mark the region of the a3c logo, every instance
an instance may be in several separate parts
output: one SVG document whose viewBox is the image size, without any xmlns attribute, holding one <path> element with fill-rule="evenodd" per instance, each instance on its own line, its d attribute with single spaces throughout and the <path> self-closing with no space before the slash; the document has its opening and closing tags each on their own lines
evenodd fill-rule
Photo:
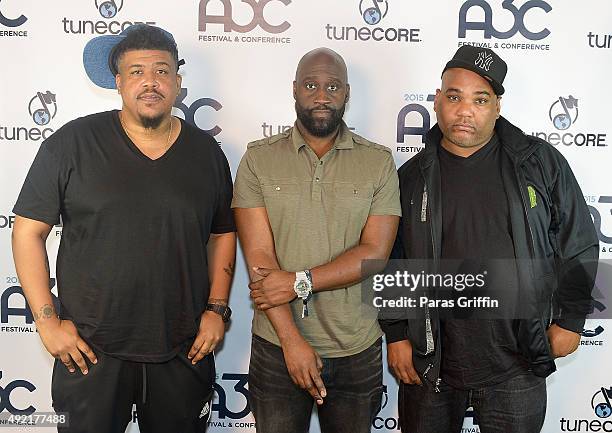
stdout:
<svg viewBox="0 0 612 433">
<path fill-rule="evenodd" d="M 18 27 L 22 25 L 27 21 L 27 16 L 26 18 L 23 14 L 18 17 L 14 19 L 7 18 L 0 10 L 0 24 L 1 24 L 7 27 Z M 0 0 L 1 3 L 2 0 Z"/>
<path fill-rule="evenodd" d="M 30 100 L 28 108 L 30 114 L 37 125 L 46 125 L 54 118 L 57 112 L 56 95 L 48 91 L 45 93 L 37 92 L 37 94 Z M 37 101 L 39 108 L 33 109 L 33 105 L 36 106 L 35 101 Z M 51 113 L 50 107 L 52 107 L 54 113 Z"/>
<path fill-rule="evenodd" d="M 530 40 L 540 40 L 545 38 L 550 34 L 550 30 L 546 28 L 536 32 L 528 30 L 525 24 L 525 16 L 529 10 L 536 8 L 540 9 L 547 13 L 551 11 L 552 7 L 546 2 L 542 0 L 530 0 L 526 2 L 519 8 L 513 5 L 514 0 L 504 0 L 502 3 L 502 8 L 512 13 L 514 20 L 513 26 L 509 30 L 501 32 L 495 29 L 492 22 L 493 18 L 492 8 L 486 0 L 468 0 L 462 6 L 459 12 L 459 21 L 458 36 L 465 39 L 467 30 L 480 30 L 484 31 L 484 38 L 489 40 L 492 36 L 498 39 L 507 39 L 518 33 Z M 484 21 L 473 21 L 467 22 L 467 14 L 470 9 L 475 6 L 480 7 L 484 13 Z"/>
<path fill-rule="evenodd" d="M 36 409 L 31 405 L 24 409 L 15 408 L 11 401 L 11 394 L 15 389 L 20 388 L 27 389 L 30 393 L 37 389 L 32 383 L 25 380 L 14 380 L 4 387 L 0 386 L 0 414 L 6 409 L 11 415 L 31 415 Z M 2 377 L 2 371 L 0 371 L 0 380 Z"/>
<path fill-rule="evenodd" d="M 0 297 L 0 323 L 9 323 L 9 317 L 18 316 L 23 317 L 26 324 L 33 324 L 33 315 L 24 295 L 23 290 L 20 286 L 15 285 L 7 288 Z M 21 298 L 23 302 L 23 307 L 9 307 L 9 299 L 13 296 L 17 296 Z M 52 298 L 56 312 L 60 313 L 60 303 L 58 298 L 52 293 Z M 49 282 L 49 288 L 51 289 L 55 287 L 56 281 L 53 277 Z"/>
<path fill-rule="evenodd" d="M 245 417 L 250 413 L 249 396 L 249 391 L 245 386 L 248 382 L 248 374 L 230 373 L 225 373 L 221 376 L 222 381 L 234 381 L 237 383 L 233 386 L 233 390 L 244 397 L 244 405 L 243 409 L 237 412 L 234 412 L 228 408 L 226 391 L 220 384 L 216 383 L 214 385 L 214 389 L 218 396 L 218 403 L 213 403 L 212 410 L 218 412 L 219 419 L 223 419 L 227 418 L 234 419 L 241 419 Z"/>
<path fill-rule="evenodd" d="M 360 0 L 359 9 L 360 7 L 360 12 L 365 22 L 370 25 L 376 25 L 387 15 L 388 11 L 388 0 Z M 364 3 L 369 4 L 373 6 L 365 7 Z M 379 3 L 383 4 L 383 9 L 380 8 Z"/>
<path fill-rule="evenodd" d="M 593 219 L 593 221 L 599 240 L 604 243 L 608 244 L 612 244 L 612 236 L 608 236 L 602 233 L 602 215 L 596 207 L 589 205 L 587 205 Z M 612 196 L 600 196 L 598 202 L 599 203 L 612 204 Z M 612 207 L 609 211 L 610 215 L 612 215 Z"/>
<path fill-rule="evenodd" d="M 210 98 L 201 98 L 196 100 L 189 106 L 183 103 L 184 100 L 187 96 L 188 92 L 187 88 L 182 88 L 175 102 L 174 107 L 181 111 L 184 115 L 186 122 L 194 126 L 199 127 L 195 121 L 195 114 L 197 110 L 205 106 L 213 108 L 215 111 L 219 111 L 223 107 L 220 103 L 214 99 Z M 199 128 L 213 136 L 218 135 L 222 130 L 217 124 L 215 126 L 209 129 Z"/>
<path fill-rule="evenodd" d="M 425 144 L 425 137 L 430 128 L 431 120 L 428 109 L 420 104 L 412 103 L 403 107 L 398 114 L 397 121 L 397 143 L 405 143 L 405 136 L 410 135 L 421 136 L 421 142 Z M 406 118 L 411 112 L 418 112 L 423 120 L 420 126 L 406 126 Z M 435 97 L 433 94 L 428 94 L 426 100 L 429 102 L 433 101 Z"/>
<path fill-rule="evenodd" d="M 95 0 L 95 5 L 102 17 L 109 19 L 115 17 L 119 11 L 123 8 L 123 0 L 120 0 L 117 2 L 113 0 Z"/>
<path fill-rule="evenodd" d="M 247 33 L 259 26 L 265 31 L 269 33 L 276 34 L 284 32 L 290 28 L 291 24 L 286 21 L 278 25 L 269 24 L 264 15 L 264 10 L 267 4 L 274 1 L 277 1 L 286 6 L 290 4 L 291 0 L 241 0 L 242 3 L 246 3 L 252 8 L 253 16 L 251 22 L 245 25 L 239 25 L 233 20 L 232 5 L 231 0 L 200 0 L 199 7 L 199 31 L 205 32 L 207 29 L 207 24 L 223 24 L 225 33 L 233 31 L 241 33 Z M 223 6 L 223 15 L 208 15 L 208 6 L 211 1 L 220 1 Z"/>
<path fill-rule="evenodd" d="M 551 106 L 549 110 L 549 117 L 556 129 L 561 130 L 566 130 L 577 120 L 578 114 L 578 100 L 571 95 L 570 94 L 567 98 L 559 97 Z M 558 113 L 553 117 L 554 112 Z"/>
</svg>

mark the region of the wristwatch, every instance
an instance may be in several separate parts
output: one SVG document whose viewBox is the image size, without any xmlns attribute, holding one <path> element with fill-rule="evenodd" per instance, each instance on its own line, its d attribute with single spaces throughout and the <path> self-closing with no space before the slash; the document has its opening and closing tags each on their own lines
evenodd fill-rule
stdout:
<svg viewBox="0 0 612 433">
<path fill-rule="evenodd" d="M 208 311 L 212 311 L 220 315 L 222 319 L 225 323 L 229 321 L 232 313 L 232 311 L 229 306 L 220 304 L 207 304 L 206 309 Z"/>
<path fill-rule="evenodd" d="M 298 298 L 302 299 L 303 305 L 302 318 L 307 317 L 308 315 L 308 307 L 307 305 L 308 301 L 312 296 L 313 287 L 311 274 L 309 270 L 303 270 L 305 271 L 296 272 L 296 278 L 294 284 L 294 290 Z"/>
</svg>

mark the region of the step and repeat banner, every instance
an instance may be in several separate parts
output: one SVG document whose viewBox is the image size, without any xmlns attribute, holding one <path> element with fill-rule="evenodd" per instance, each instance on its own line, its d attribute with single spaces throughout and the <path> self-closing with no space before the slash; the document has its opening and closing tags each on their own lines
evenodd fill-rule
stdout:
<svg viewBox="0 0 612 433">
<path fill-rule="evenodd" d="M 53 2 L 26 0 L 0 0 L 0 237 L 0 415 L 51 411 L 50 387 L 52 359 L 41 345 L 12 262 L 10 238 L 14 217 L 11 210 L 28 169 L 42 141 L 65 123 L 79 116 L 120 107 L 120 98 L 116 91 L 99 88 L 88 79 L 83 66 L 83 47 L 95 36 L 117 34 L 134 23 L 151 23 L 172 32 L 186 64 L 180 68 L 184 84 L 173 113 L 214 135 L 229 159 L 233 175 L 249 141 L 282 132 L 295 121 L 292 87 L 296 64 L 304 53 L 319 46 L 331 47 L 346 59 L 352 93 L 345 120 L 359 134 L 391 148 L 398 167 L 423 148 L 424 134 L 436 121 L 432 100 L 444 65 L 462 43 L 493 48 L 509 65 L 501 113 L 528 133 L 547 139 L 565 155 L 577 176 L 600 237 L 602 258 L 612 258 L 612 134 L 608 90 L 612 61 L 612 5 L 609 1 L 511 0 L 199 0 L 88 0 Z M 588 320 L 579 352 L 558 362 L 559 371 L 550 378 L 545 433 L 612 431 L 612 374 L 609 367 L 612 356 L 612 324 L 602 320 Z M 218 375 L 210 429 L 213 433 L 254 432 L 254 421 L 247 401 L 251 311 L 244 262 L 240 254 L 230 303 L 235 314 L 217 359 Z M 372 431 L 397 432 L 397 383 L 385 368 L 385 392 L 382 409 L 373 423 Z M 56 226 L 47 240 L 52 276 L 62 228 Z M 462 432 L 480 432 L 469 409 Z M 50 431 L 43 428 L 8 427 L 8 431 Z M 311 431 L 319 431 L 314 413 Z M 138 432 L 137 424 L 131 423 L 128 432 Z M 599 302 L 597 309 L 612 308 Z"/>
</svg>

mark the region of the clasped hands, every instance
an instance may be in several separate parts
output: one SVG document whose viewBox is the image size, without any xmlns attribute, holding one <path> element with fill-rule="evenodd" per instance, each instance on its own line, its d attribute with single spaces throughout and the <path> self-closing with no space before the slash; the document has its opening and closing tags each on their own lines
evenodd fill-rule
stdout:
<svg viewBox="0 0 612 433">
<path fill-rule="evenodd" d="M 253 267 L 253 272 L 262 278 L 249 283 L 250 293 L 250 297 L 252 298 L 256 308 L 260 310 L 264 310 L 288 303 L 295 299 L 297 296 L 294 290 L 295 277 L 295 273 L 281 270 Z"/>
</svg>

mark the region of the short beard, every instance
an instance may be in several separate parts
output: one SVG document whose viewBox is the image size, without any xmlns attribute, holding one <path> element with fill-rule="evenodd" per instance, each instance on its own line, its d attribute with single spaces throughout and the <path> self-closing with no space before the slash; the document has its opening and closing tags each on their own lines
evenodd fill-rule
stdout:
<svg viewBox="0 0 612 433">
<path fill-rule="evenodd" d="M 331 111 L 331 117 L 327 120 L 319 119 L 315 119 L 311 113 L 316 109 L 320 109 L 322 107 L 316 107 L 312 109 L 307 109 L 303 107 L 296 101 L 295 106 L 297 117 L 309 133 L 316 137 L 326 137 L 330 135 L 338 128 L 342 121 L 345 111 L 345 104 L 339 109 L 335 109 L 328 107 L 324 107 Z"/>
<path fill-rule="evenodd" d="M 162 114 L 152 117 L 147 117 L 140 115 L 139 116 L 140 121 L 142 125 L 145 129 L 150 129 L 148 130 L 156 129 L 160 126 L 164 118 L 164 114 Z"/>
</svg>

